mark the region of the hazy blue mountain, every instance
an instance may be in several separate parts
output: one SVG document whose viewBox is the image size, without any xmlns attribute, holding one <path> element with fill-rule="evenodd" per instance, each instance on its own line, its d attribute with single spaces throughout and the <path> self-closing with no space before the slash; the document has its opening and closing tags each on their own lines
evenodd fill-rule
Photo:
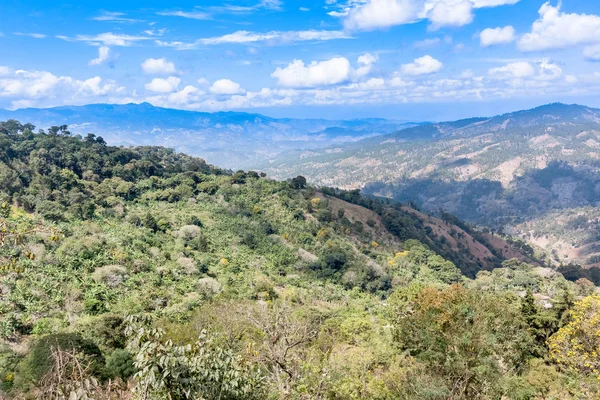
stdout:
<svg viewBox="0 0 600 400">
<path fill-rule="evenodd" d="M 466 137 L 480 134 L 539 126 L 549 126 L 571 124 L 600 123 L 600 110 L 580 105 L 570 105 L 559 103 L 553 103 L 532 109 L 508 113 L 492 117 L 471 118 L 454 121 L 426 124 L 400 130 L 391 135 L 390 138 L 401 139 L 436 139 L 449 136 L 462 136 Z"/>
<path fill-rule="evenodd" d="M 16 119 L 22 122 L 30 122 L 41 128 L 67 124 L 73 133 L 84 134 L 91 132 L 104 137 L 111 145 L 161 145 L 175 148 L 180 151 L 200 156 L 217 165 L 230 168 L 241 168 L 258 164 L 262 160 L 271 158 L 291 149 L 320 148 L 343 142 L 354 141 L 378 135 L 389 134 L 403 128 L 414 126 L 414 123 L 371 118 L 345 121 L 318 119 L 277 119 L 257 114 L 237 112 L 221 112 L 209 113 L 179 110 L 157 107 L 147 103 L 118 105 L 108 104 L 95 104 L 83 106 L 68 106 L 43 109 L 30 108 L 13 111 L 0 110 L 0 120 Z"/>
</svg>

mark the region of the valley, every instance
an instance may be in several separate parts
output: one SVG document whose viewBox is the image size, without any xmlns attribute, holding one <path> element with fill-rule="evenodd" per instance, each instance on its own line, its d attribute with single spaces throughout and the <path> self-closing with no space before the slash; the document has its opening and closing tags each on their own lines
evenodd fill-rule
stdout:
<svg viewBox="0 0 600 400">
<path fill-rule="evenodd" d="M 487 119 L 478 119 L 420 126 L 336 148 L 336 151 L 320 150 L 312 154 L 272 160 L 263 166 L 269 173 L 281 178 L 298 174 L 305 175 L 317 184 L 353 189 L 358 188 L 364 193 L 406 202 L 411 200 L 428 211 L 444 210 L 471 222 L 491 229 L 509 232 L 554 255 L 554 262 L 576 262 L 591 266 L 596 263 L 600 227 L 594 210 L 600 202 L 600 158 L 598 150 L 600 139 L 600 111 L 581 106 L 550 105 Z M 563 216 L 560 233 L 554 232 L 551 239 L 546 237 L 556 220 L 548 216 Z M 546 238 L 537 241 L 531 238 Z"/>
<path fill-rule="evenodd" d="M 75 134 L 85 135 L 90 132 L 102 136 L 110 145 L 148 145 L 169 147 L 188 154 L 199 156 L 222 167 L 234 169 L 247 168 L 291 150 L 327 147 L 337 143 L 345 143 L 383 134 L 416 125 L 412 122 L 380 119 L 361 119 L 346 121 L 333 121 L 322 119 L 311 119 L 271 118 L 263 115 L 238 112 L 225 112 L 213 113 L 188 111 L 155 107 L 148 103 L 132 104 L 119 105 L 101 104 L 41 109 L 0 110 L 0 120 L 13 119 L 30 122 L 41 127 L 69 125 L 69 129 Z"/>
</svg>

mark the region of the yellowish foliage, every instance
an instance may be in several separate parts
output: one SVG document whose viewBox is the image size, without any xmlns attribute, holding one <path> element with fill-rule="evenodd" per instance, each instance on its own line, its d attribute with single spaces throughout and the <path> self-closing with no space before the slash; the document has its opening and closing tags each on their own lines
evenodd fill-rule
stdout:
<svg viewBox="0 0 600 400">
<path fill-rule="evenodd" d="M 321 228 L 317 233 L 317 237 L 320 238 L 325 238 L 329 236 L 329 230 L 326 228 Z"/>
<path fill-rule="evenodd" d="M 551 337 L 548 341 L 548 345 L 552 359 L 563 368 L 570 371 L 582 373 L 595 376 L 600 380 L 600 295 L 596 294 L 585 298 L 576 304 L 570 314 L 571 322 L 562 328 Z"/>
</svg>

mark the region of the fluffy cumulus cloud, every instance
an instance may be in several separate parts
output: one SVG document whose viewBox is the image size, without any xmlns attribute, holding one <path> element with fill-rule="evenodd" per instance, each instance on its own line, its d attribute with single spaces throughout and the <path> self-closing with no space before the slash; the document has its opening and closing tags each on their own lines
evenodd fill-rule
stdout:
<svg viewBox="0 0 600 400">
<path fill-rule="evenodd" d="M 411 63 L 405 64 L 401 66 L 401 72 L 406 75 L 412 76 L 425 75 L 434 73 L 440 71 L 443 67 L 443 63 L 442 63 L 429 55 L 424 56 L 416 59 Z"/>
<path fill-rule="evenodd" d="M 332 12 L 330 15 L 343 18 L 345 28 L 353 30 L 371 30 L 409 23 L 415 21 L 422 10 L 418 2 L 411 0 L 370 0 L 365 2 L 354 2 L 341 12 Z"/>
<path fill-rule="evenodd" d="M 514 62 L 501 67 L 492 68 L 487 72 L 492 78 L 497 79 L 519 78 L 523 78 L 532 76 L 535 74 L 535 70 L 533 66 L 528 62 Z"/>
<path fill-rule="evenodd" d="M 365 54 L 360 56 L 357 61 L 359 68 L 355 69 L 353 73 L 354 77 L 359 78 L 367 75 L 371 72 L 373 65 L 377 62 L 377 58 L 369 53 Z"/>
<path fill-rule="evenodd" d="M 309 87 L 324 86 L 336 84 L 349 80 L 352 69 L 349 60 L 343 57 L 337 57 L 327 60 L 318 62 L 314 61 L 307 65 L 301 60 L 297 59 L 284 68 L 278 67 L 270 76 L 278 80 L 278 84 L 285 87 Z"/>
<path fill-rule="evenodd" d="M 196 87 L 191 85 L 187 85 L 182 89 L 171 93 L 152 95 L 143 99 L 143 100 L 151 103 L 157 106 L 189 109 L 193 109 L 203 97 L 206 93 Z"/>
<path fill-rule="evenodd" d="M 296 59 L 285 67 L 278 67 L 270 76 L 278 80 L 278 85 L 285 87 L 298 88 L 305 88 L 335 85 L 351 80 L 357 80 L 366 76 L 372 71 L 373 65 L 377 62 L 377 58 L 369 53 L 357 57 L 357 67 L 353 68 L 350 61 L 344 57 L 336 57 L 328 60 L 318 61 L 313 61 L 309 64 L 306 64 L 301 60 Z"/>
<path fill-rule="evenodd" d="M 204 95 L 204 92 L 194 86 L 188 85 L 181 90 L 177 92 L 173 93 L 169 95 L 168 100 L 170 104 L 179 104 L 177 105 L 187 104 L 192 102 L 197 101 L 198 97 Z"/>
<path fill-rule="evenodd" d="M 410 23 L 423 19 L 431 20 L 431 28 L 436 29 L 447 26 L 459 27 L 471 23 L 474 17 L 473 10 L 478 8 L 517 4 L 518 0 L 349 0 L 340 10 L 328 13 L 334 17 L 342 18 L 345 28 L 349 30 L 368 30 L 383 29 L 388 27 Z"/>
<path fill-rule="evenodd" d="M 84 80 L 80 80 L 67 76 L 58 76 L 46 71 L 33 71 L 4 69 L 0 67 L 0 98 L 11 99 L 13 107 L 24 106 L 49 106 L 67 104 L 82 104 L 101 99 L 105 99 L 112 95 L 119 95 L 124 91 L 124 87 L 117 85 L 114 81 L 104 80 L 97 76 Z"/>
<path fill-rule="evenodd" d="M 157 58 L 159 59 L 151 58 L 147 58 L 141 65 L 143 71 L 148 74 L 159 75 L 168 75 L 176 73 L 176 69 L 174 63 L 168 61 L 164 58 Z"/>
<path fill-rule="evenodd" d="M 90 60 L 89 64 L 90 66 L 103 64 L 103 63 L 107 62 L 110 58 L 110 48 L 106 46 L 102 46 L 98 48 L 98 57 L 94 59 Z"/>
<path fill-rule="evenodd" d="M 152 92 L 161 93 L 167 93 L 174 92 L 178 87 L 181 81 L 178 77 L 171 76 L 165 79 L 161 78 L 155 78 L 150 82 L 145 85 L 146 89 Z"/>
<path fill-rule="evenodd" d="M 519 49 L 523 51 L 535 51 L 566 47 L 584 43 L 600 42 L 600 16 L 574 13 L 569 14 L 560 11 L 560 3 L 556 6 L 552 6 L 548 1 L 539 8 L 539 19 L 534 22 L 530 33 L 524 34 L 518 42 Z"/>
<path fill-rule="evenodd" d="M 431 21 L 433 30 L 443 27 L 459 27 L 472 23 L 474 16 L 472 11 L 473 9 L 473 3 L 469 0 L 446 0 L 442 1 L 431 2 L 426 5 L 426 16 Z"/>
<path fill-rule="evenodd" d="M 555 81 L 563 76 L 562 68 L 547 59 L 541 59 L 534 62 L 521 61 L 519 62 L 510 63 L 506 65 L 489 69 L 488 74 L 491 80 L 522 80 L 527 78 L 533 81 L 541 82 L 544 81 Z"/>
<path fill-rule="evenodd" d="M 214 82 L 209 89 L 211 93 L 219 95 L 230 95 L 241 94 L 245 92 L 238 83 L 228 79 L 221 79 Z"/>
<path fill-rule="evenodd" d="M 490 28 L 484 29 L 480 34 L 480 43 L 482 47 L 486 47 L 494 45 L 512 43 L 515 39 L 515 29 L 511 26 L 505 26 L 507 27 Z"/>
</svg>

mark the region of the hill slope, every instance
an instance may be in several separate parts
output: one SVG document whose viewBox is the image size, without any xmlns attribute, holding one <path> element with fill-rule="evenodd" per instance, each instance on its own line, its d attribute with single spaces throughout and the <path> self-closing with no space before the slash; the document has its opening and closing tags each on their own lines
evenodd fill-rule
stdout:
<svg viewBox="0 0 600 400">
<path fill-rule="evenodd" d="M 495 117 L 426 125 L 399 131 L 393 134 L 365 140 L 335 149 L 318 150 L 300 157 L 276 160 L 263 169 L 281 178 L 302 173 L 318 184 L 361 189 L 365 192 L 402 201 L 413 201 L 430 211 L 443 209 L 471 222 L 495 229 L 504 229 L 554 253 L 556 260 L 564 262 L 575 261 L 593 266 L 600 253 L 597 244 L 600 240 L 597 207 L 600 203 L 600 110 L 576 105 L 551 104 L 533 109 Z M 548 213 L 564 215 L 562 235 L 546 236 L 551 226 L 541 227 Z"/>
<path fill-rule="evenodd" d="M 600 392 L 596 377 L 584 370 L 567 375 L 559 370 L 545 342 L 548 337 L 560 343 L 565 334 L 563 318 L 578 300 L 597 290 L 589 280 L 568 281 L 557 271 L 503 258 L 520 254 L 505 241 L 482 234 L 447 213 L 441 220 L 411 208 L 333 189 L 307 187 L 301 178 L 279 183 L 251 171 L 231 173 L 209 165 L 202 160 L 157 147 L 122 148 L 107 146 L 103 139 L 90 134 L 81 140 L 59 126 L 41 134 L 13 121 L 0 124 L 0 398 L 52 398 L 85 396 L 112 400 L 132 398 L 132 391 L 148 400 L 205 398 L 250 399 L 420 399 L 424 398 L 465 400 L 485 391 L 487 399 L 520 390 L 537 396 L 550 393 L 557 398 L 593 397 Z M 596 297 L 585 297 L 580 307 L 595 307 Z M 466 363 L 446 363 L 448 351 Z M 556 380 L 536 379 L 551 373 Z M 465 373 L 478 378 L 464 383 Z M 459 386 L 461 395 L 451 394 Z"/>
</svg>

